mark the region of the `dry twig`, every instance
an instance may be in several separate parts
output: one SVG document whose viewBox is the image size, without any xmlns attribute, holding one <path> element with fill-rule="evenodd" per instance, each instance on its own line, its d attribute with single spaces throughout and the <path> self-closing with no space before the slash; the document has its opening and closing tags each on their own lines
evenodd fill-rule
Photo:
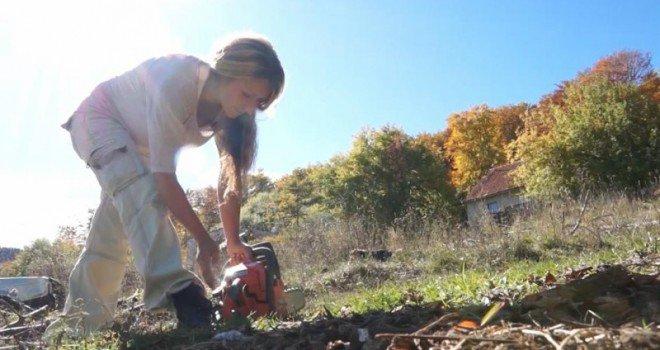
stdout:
<svg viewBox="0 0 660 350">
<path fill-rule="evenodd" d="M 530 335 L 540 336 L 543 337 L 558 350 L 561 349 L 560 346 L 554 339 L 551 335 L 545 332 L 540 331 L 536 330 L 535 330 L 526 329 L 522 330 L 522 333 Z"/>
<path fill-rule="evenodd" d="M 14 335 L 20 333 L 24 331 L 34 330 L 39 329 L 45 327 L 46 323 L 36 323 L 38 324 L 23 326 L 13 327 L 0 329 L 0 336 Z"/>
<path fill-rule="evenodd" d="M 383 333 L 375 335 L 375 338 L 392 338 L 396 337 L 406 339 L 418 339 L 441 340 L 464 340 L 469 341 L 492 342 L 509 343 L 513 343 L 517 342 L 516 340 L 506 339 L 500 339 L 477 337 L 462 337 L 443 335 L 428 335 L 416 334 L 394 333 Z"/>
<path fill-rule="evenodd" d="M 460 341 L 454 346 L 450 349 L 453 350 L 457 350 L 461 349 L 464 344 L 467 340 L 465 338 Z"/>
<path fill-rule="evenodd" d="M 571 331 L 570 331 L 568 335 L 563 339 L 559 345 L 559 349 L 563 349 L 564 346 L 571 340 L 577 336 L 582 330 L 583 329 L 575 329 Z"/>
<path fill-rule="evenodd" d="M 417 331 L 413 333 L 419 335 L 427 333 L 433 329 L 438 326 L 449 322 L 453 320 L 458 318 L 459 315 L 456 313 L 450 313 L 444 315 L 438 319 L 425 326 Z"/>
<path fill-rule="evenodd" d="M 568 235 L 573 235 L 580 226 L 581 223 L 586 209 L 588 204 L 589 195 L 589 191 L 585 193 L 583 201 L 578 218 L 575 224 L 571 230 Z"/>
</svg>

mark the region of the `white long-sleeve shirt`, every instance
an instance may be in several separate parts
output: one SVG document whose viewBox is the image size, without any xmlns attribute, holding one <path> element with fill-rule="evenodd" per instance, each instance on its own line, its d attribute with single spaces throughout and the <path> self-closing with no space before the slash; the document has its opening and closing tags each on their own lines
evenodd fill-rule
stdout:
<svg viewBox="0 0 660 350">
<path fill-rule="evenodd" d="M 99 148 L 110 149 L 126 146 L 120 140 L 110 139 L 105 129 L 117 127 L 117 123 L 127 131 L 146 165 L 153 172 L 165 172 L 174 173 L 176 169 L 176 155 L 183 146 L 201 146 L 212 136 L 212 132 L 198 128 L 196 114 L 199 97 L 210 70 L 210 65 L 192 56 L 180 55 L 171 55 L 147 60 L 135 68 L 98 85 L 89 97 L 82 102 L 71 118 L 85 118 L 89 133 L 89 144 L 83 157 L 88 160 L 90 155 Z"/>
</svg>

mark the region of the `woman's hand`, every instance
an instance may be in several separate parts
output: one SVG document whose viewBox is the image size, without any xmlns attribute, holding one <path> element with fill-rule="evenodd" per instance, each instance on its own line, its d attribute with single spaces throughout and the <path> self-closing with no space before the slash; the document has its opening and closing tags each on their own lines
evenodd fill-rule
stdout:
<svg viewBox="0 0 660 350">
<path fill-rule="evenodd" d="M 219 265 L 219 247 L 210 237 L 189 203 L 185 193 L 178 182 L 175 174 L 155 172 L 154 177 L 159 197 L 163 199 L 170 211 L 178 221 L 182 223 L 186 229 L 190 232 L 198 244 L 197 262 L 199 266 L 203 278 L 209 287 L 215 288 L 215 278 L 212 267 Z"/>
<path fill-rule="evenodd" d="M 227 253 L 229 257 L 229 265 L 232 266 L 238 264 L 242 262 L 248 262 L 253 260 L 251 248 L 241 241 L 226 245 Z"/>
<path fill-rule="evenodd" d="M 202 277 L 208 286 L 213 290 L 216 286 L 216 278 L 214 273 L 213 266 L 219 266 L 219 248 L 215 241 L 209 239 L 209 241 L 203 243 L 198 243 L 197 263 L 198 263 Z"/>
</svg>

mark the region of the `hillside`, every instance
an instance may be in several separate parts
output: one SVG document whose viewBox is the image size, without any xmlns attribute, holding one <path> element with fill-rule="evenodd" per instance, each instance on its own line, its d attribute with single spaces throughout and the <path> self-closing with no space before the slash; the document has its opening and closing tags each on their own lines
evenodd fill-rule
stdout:
<svg viewBox="0 0 660 350">
<path fill-rule="evenodd" d="M 13 260 L 16 255 L 20 252 L 20 249 L 16 248 L 14 248 L 0 247 L 0 263 L 7 261 Z"/>
<path fill-rule="evenodd" d="M 660 342 L 659 331 L 660 257 L 658 247 L 660 232 L 660 199 L 630 198 L 616 193 L 582 202 L 566 200 L 539 205 L 507 227 L 485 222 L 479 227 L 454 227 L 432 222 L 381 232 L 382 241 L 371 245 L 365 243 L 373 232 L 361 231 L 347 222 L 310 220 L 271 238 L 276 248 L 286 283 L 304 288 L 308 304 L 298 316 L 285 320 L 266 318 L 219 323 L 213 332 L 194 332 L 177 329 L 173 314 L 140 312 L 139 298 L 124 298 L 114 328 L 84 341 L 85 348 L 216 349 L 390 349 L 508 348 L 573 349 L 582 346 L 604 348 L 654 348 Z M 19 339 L 37 344 L 43 324 L 36 320 L 33 330 L 6 341 L 9 346 Z M 372 258 L 350 253 L 357 248 L 368 250 L 379 248 L 392 252 Z M 58 338 L 57 343 L 63 346 L 83 346 L 78 340 Z"/>
</svg>

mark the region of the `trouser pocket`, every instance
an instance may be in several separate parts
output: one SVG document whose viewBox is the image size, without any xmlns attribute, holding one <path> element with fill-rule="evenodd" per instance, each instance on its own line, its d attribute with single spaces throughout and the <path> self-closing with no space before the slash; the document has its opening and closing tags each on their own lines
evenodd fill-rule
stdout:
<svg viewBox="0 0 660 350">
<path fill-rule="evenodd" d="M 124 146 L 112 151 L 101 155 L 92 154 L 89 160 L 89 164 L 95 174 L 100 185 L 105 193 L 112 197 L 142 176 L 148 173 L 148 171 L 142 162 L 138 154 L 129 147 Z"/>
</svg>

